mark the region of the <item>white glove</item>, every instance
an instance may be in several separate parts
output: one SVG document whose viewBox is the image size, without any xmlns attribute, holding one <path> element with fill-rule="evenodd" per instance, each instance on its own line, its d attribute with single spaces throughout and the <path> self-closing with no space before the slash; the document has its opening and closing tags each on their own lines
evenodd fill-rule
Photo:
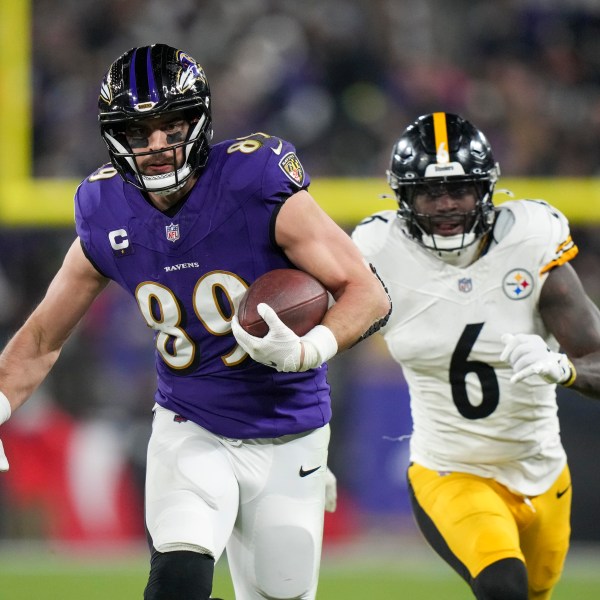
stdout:
<svg viewBox="0 0 600 600">
<path fill-rule="evenodd" d="M 10 418 L 11 414 L 11 406 L 7 398 L 4 393 L 0 392 L 0 424 L 4 423 Z M 4 451 L 2 442 L 0 440 L 0 472 L 5 472 L 9 470 L 9 464 Z"/>
<path fill-rule="evenodd" d="M 9 470 L 9 464 L 5 454 L 4 451 L 2 442 L 0 440 L 0 472 L 5 472 Z"/>
<path fill-rule="evenodd" d="M 253 336 L 244 330 L 240 325 L 236 314 L 232 320 L 232 332 L 239 345 L 256 361 L 284 372 L 299 372 L 318 367 L 331 358 L 337 353 L 338 347 L 335 337 L 328 327 L 321 325 L 317 325 L 305 335 L 300 337 L 284 324 L 273 309 L 265 303 L 257 304 L 257 311 L 270 328 L 267 335 L 262 338 Z"/>
<path fill-rule="evenodd" d="M 335 476 L 329 468 L 327 467 L 325 475 L 325 511 L 333 513 L 336 509 L 337 505 L 337 480 Z"/>
<path fill-rule="evenodd" d="M 540 336 L 531 334 L 504 334 L 500 340 L 506 345 L 499 359 L 503 361 L 510 363 L 515 374 L 511 377 L 511 383 L 516 383 L 532 375 L 538 375 L 549 383 L 554 383 L 570 385 L 574 382 L 576 374 L 574 367 L 566 354 L 551 351 L 544 340 Z"/>
</svg>

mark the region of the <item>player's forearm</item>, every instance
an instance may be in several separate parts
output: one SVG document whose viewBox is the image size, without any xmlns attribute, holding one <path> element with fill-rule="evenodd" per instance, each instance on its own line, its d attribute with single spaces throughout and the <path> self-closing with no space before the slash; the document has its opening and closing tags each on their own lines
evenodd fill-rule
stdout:
<svg viewBox="0 0 600 600">
<path fill-rule="evenodd" d="M 576 371 L 576 376 L 574 381 L 569 387 L 585 395 L 593 398 L 600 399 L 600 352 L 596 352 L 580 358 L 569 358 Z"/>
<path fill-rule="evenodd" d="M 58 358 L 63 342 L 55 341 L 51 343 L 45 338 L 41 332 L 26 324 L 10 341 L 0 356 L 0 390 L 8 399 L 13 411 L 23 404 L 39 386 L 45 378 Z"/>
<path fill-rule="evenodd" d="M 376 323 L 387 315 L 390 310 L 390 303 L 387 293 L 377 278 L 373 276 L 373 282 L 368 285 L 348 285 L 324 318 L 323 324 L 330 328 L 334 334 L 338 343 L 339 352 L 353 345 Z"/>
</svg>

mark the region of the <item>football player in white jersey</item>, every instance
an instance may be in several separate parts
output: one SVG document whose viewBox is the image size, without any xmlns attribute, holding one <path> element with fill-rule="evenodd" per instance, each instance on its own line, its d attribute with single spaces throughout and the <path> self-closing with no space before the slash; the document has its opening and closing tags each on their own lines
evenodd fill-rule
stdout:
<svg viewBox="0 0 600 600">
<path fill-rule="evenodd" d="M 409 387 L 414 427 L 410 443 L 409 487 L 415 519 L 428 542 L 467 582 L 478 600 L 548 600 L 560 576 L 569 545 L 571 482 L 557 416 L 556 385 L 570 386 L 589 396 L 600 396 L 600 313 L 587 295 L 569 261 L 579 252 L 571 238 L 567 219 L 556 209 L 542 200 L 515 200 L 495 206 L 491 200 L 500 171 L 486 137 L 470 123 L 457 115 L 440 112 L 421 116 L 403 132 L 393 149 L 388 177 L 400 209 L 383 211 L 362 220 L 352 237 L 388 287 L 395 310 L 382 333 L 392 356 L 401 365 Z"/>
</svg>

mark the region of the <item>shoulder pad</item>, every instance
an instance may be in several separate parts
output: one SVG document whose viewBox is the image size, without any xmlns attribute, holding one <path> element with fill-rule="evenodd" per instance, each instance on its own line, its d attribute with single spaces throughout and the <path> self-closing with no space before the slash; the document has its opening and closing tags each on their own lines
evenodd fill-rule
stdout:
<svg viewBox="0 0 600 600">
<path fill-rule="evenodd" d="M 544 240 L 544 244 L 547 248 L 544 261 L 540 270 L 541 274 L 548 272 L 553 268 L 569 261 L 578 254 L 578 249 L 571 237 L 568 220 L 561 211 L 543 200 L 523 199 L 525 200 L 510 201 L 503 204 L 499 207 L 499 211 L 509 210 L 513 213 L 515 225 L 523 233 L 533 233 L 539 238 Z"/>
<path fill-rule="evenodd" d="M 384 210 L 373 214 L 363 219 L 356 227 L 351 235 L 352 239 L 364 255 L 368 255 L 373 254 L 381 248 L 385 241 L 392 225 L 397 219 L 397 212 L 393 210 Z"/>
</svg>

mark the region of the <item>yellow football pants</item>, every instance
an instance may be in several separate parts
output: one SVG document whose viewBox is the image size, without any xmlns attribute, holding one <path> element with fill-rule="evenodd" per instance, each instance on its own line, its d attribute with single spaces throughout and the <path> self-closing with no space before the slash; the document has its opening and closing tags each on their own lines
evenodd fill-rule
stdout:
<svg viewBox="0 0 600 600">
<path fill-rule="evenodd" d="M 526 498 L 512 492 L 494 480 L 463 473 L 441 474 L 413 463 L 407 471 L 415 506 L 415 518 L 424 535 L 433 548 L 466 579 L 476 577 L 484 568 L 497 561 L 508 558 L 516 558 L 526 563 L 529 585 L 529 599 L 534 600 L 548 600 L 561 574 L 569 545 L 570 532 L 571 480 L 567 465 L 548 491 L 538 497 Z"/>
</svg>

